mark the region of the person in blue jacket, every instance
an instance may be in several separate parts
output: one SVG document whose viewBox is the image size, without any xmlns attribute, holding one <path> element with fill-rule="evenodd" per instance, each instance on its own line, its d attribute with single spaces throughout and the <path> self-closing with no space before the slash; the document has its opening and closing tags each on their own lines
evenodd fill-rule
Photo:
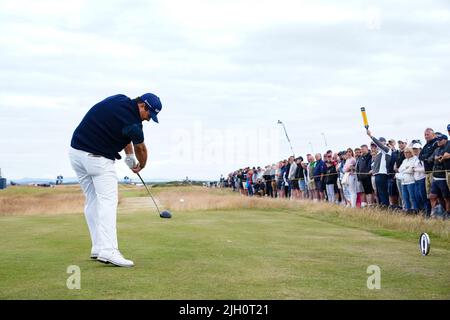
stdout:
<svg viewBox="0 0 450 320">
<path fill-rule="evenodd" d="M 316 188 L 316 195 L 318 200 L 320 201 L 324 200 L 323 183 L 323 176 L 326 172 L 327 168 L 325 163 L 322 159 L 322 155 L 318 153 L 318 154 L 314 155 L 316 160 L 313 174 L 314 176 L 314 180 Z"/>
<path fill-rule="evenodd" d="M 119 152 L 125 151 L 125 162 L 134 173 L 139 173 L 147 165 L 147 149 L 145 143 L 142 122 L 152 120 L 158 124 L 158 114 L 162 108 L 160 99 L 152 93 L 147 93 L 135 99 L 120 94 L 109 97 L 98 103 L 89 110 L 73 133 L 69 155 L 72 167 L 76 173 L 85 197 L 85 206 L 84 211 L 92 242 L 91 259 L 123 267 L 134 267 L 133 261 L 125 259 L 119 251 L 116 226 L 116 222 L 118 199 L 118 181 L 114 165 L 115 161 L 121 159 Z"/>
</svg>

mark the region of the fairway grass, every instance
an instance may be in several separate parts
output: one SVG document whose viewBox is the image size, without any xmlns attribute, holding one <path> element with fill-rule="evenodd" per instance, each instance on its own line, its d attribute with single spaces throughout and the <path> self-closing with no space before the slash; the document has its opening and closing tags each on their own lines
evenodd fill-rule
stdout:
<svg viewBox="0 0 450 320">
<path fill-rule="evenodd" d="M 389 232 L 384 230 L 369 230 L 361 223 L 353 221 L 348 225 L 335 216 L 315 216 L 302 207 L 301 209 L 257 209 L 189 211 L 176 211 L 172 220 L 162 220 L 151 210 L 119 213 L 118 228 L 120 248 L 125 257 L 135 260 L 136 268 L 124 269 L 104 265 L 89 259 L 90 245 L 87 228 L 82 214 L 21 216 L 0 216 L 0 251 L 2 255 L 2 265 L 0 269 L 0 299 L 450 299 L 450 248 L 446 241 L 432 247 L 429 257 L 421 257 L 418 246 L 418 234 Z M 70 290 L 66 288 L 67 268 L 70 264 L 81 267 L 81 290 Z M 381 290 L 369 290 L 366 283 L 369 276 L 366 271 L 371 264 L 381 267 Z"/>
</svg>

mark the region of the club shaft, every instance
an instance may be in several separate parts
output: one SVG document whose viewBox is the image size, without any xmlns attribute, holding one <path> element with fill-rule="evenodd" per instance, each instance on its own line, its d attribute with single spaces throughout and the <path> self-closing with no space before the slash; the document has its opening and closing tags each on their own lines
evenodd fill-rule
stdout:
<svg viewBox="0 0 450 320">
<path fill-rule="evenodd" d="M 138 172 L 137 174 L 147 191 L 151 198 L 157 209 L 159 214 L 161 214 L 160 210 L 158 206 L 146 184 Z"/>
<path fill-rule="evenodd" d="M 285 126 L 283 122 L 279 121 L 280 124 L 282 124 L 285 134 L 290 146 L 293 156 L 295 157 L 295 153 L 294 151 L 289 137 Z"/>
</svg>

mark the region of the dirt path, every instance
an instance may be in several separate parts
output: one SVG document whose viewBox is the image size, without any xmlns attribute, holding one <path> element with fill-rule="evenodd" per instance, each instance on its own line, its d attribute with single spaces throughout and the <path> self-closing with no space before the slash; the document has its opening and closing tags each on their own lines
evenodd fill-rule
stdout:
<svg viewBox="0 0 450 320">
<path fill-rule="evenodd" d="M 147 197 L 131 197 L 129 198 L 122 198 L 118 209 L 122 212 L 132 212 L 144 210 L 155 209 L 156 211 L 156 208 L 151 198 Z M 157 204 L 161 209 L 161 206 L 160 202 L 156 199 L 155 200 Z"/>
</svg>

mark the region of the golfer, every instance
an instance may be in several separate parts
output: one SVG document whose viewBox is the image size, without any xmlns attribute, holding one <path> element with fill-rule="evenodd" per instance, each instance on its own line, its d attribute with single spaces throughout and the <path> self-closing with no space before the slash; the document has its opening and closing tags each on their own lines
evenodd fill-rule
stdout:
<svg viewBox="0 0 450 320">
<path fill-rule="evenodd" d="M 131 99 L 124 95 L 116 95 L 109 97 L 93 106 L 88 112 L 73 133 L 69 155 L 72 167 L 76 173 L 85 197 L 85 216 L 89 230 L 92 243 L 91 258 L 98 261 L 122 267 L 134 267 L 133 261 L 125 259 L 121 254 L 118 247 L 116 224 L 118 197 L 118 182 L 114 164 L 116 159 L 121 159 L 120 153 L 123 149 L 126 155 L 125 162 L 134 173 L 139 173 L 147 164 L 147 150 L 145 145 L 142 124 L 143 120 L 158 122 L 157 114 L 161 111 L 162 107 L 160 100 L 155 94 L 147 93 L 135 99 Z"/>
</svg>

